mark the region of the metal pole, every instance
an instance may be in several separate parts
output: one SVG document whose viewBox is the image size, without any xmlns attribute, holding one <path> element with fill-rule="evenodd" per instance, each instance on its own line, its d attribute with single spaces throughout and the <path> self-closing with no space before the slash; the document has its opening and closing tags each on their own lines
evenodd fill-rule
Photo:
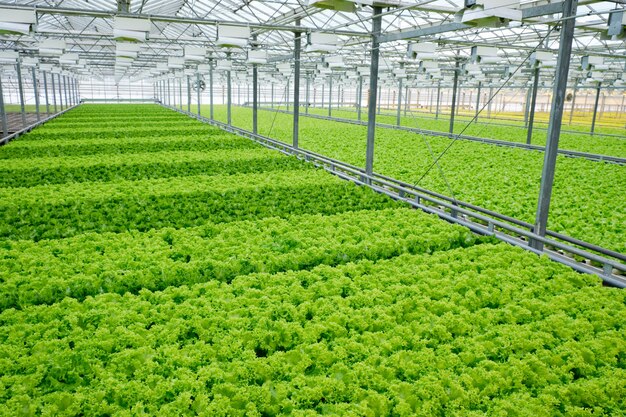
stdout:
<svg viewBox="0 0 626 417">
<path fill-rule="evenodd" d="M 479 81 L 477 89 L 476 104 L 475 119 L 475 123 L 477 123 L 480 110 L 480 99 L 481 93 L 482 83 L 483 82 Z"/>
<path fill-rule="evenodd" d="M 31 68 L 32 73 L 33 85 L 35 101 L 36 109 L 36 115 L 37 121 L 40 121 L 40 111 L 39 92 L 37 87 L 36 68 L 34 67 Z"/>
<path fill-rule="evenodd" d="M 180 110 L 183 110 L 183 104 L 182 99 L 183 101 L 182 88 L 182 78 L 180 78 L 178 79 L 179 93 L 179 106 Z"/>
<path fill-rule="evenodd" d="M 53 97 L 54 109 L 54 113 L 57 113 L 57 108 L 56 89 L 54 75 L 54 73 L 51 73 L 52 92 Z"/>
<path fill-rule="evenodd" d="M 397 110 L 396 125 L 400 127 L 401 121 L 401 113 L 402 97 L 403 79 L 399 77 L 398 82 L 398 89 L 397 106 Z"/>
<path fill-rule="evenodd" d="M 286 110 L 289 111 L 289 107 L 290 103 L 289 97 L 290 87 L 289 80 L 288 78 L 286 83 L 285 90 L 285 94 Z"/>
<path fill-rule="evenodd" d="M 381 112 L 382 93 L 382 85 L 378 87 L 378 93 L 377 97 L 379 98 L 377 108 L 377 114 L 380 114 Z M 369 115 L 369 111 L 368 109 L 368 113 Z M 371 96 L 371 91 L 370 94 Z M 370 83 L 371 85 L 371 82 Z"/>
<path fill-rule="evenodd" d="M 21 113 L 22 123 L 23 127 L 26 127 L 26 123 L 25 108 L 24 100 L 23 83 L 21 71 L 21 60 L 19 57 L 16 64 L 18 81 L 19 96 L 21 109 Z"/>
<path fill-rule="evenodd" d="M 69 107 L 70 105 L 69 101 L 68 88 L 68 80 L 67 82 L 68 77 L 64 75 L 63 80 L 64 91 L 66 103 L 66 107 Z"/>
<path fill-rule="evenodd" d="M 186 76 L 187 80 L 187 96 L 188 100 L 187 111 L 189 113 L 191 113 L 191 95 L 190 76 L 188 75 Z"/>
<path fill-rule="evenodd" d="M 297 149 L 299 145 L 298 143 L 299 137 L 299 113 L 300 73 L 300 60 L 301 38 L 301 33 L 298 31 L 295 32 L 294 59 L 294 99 L 293 122 L 293 147 Z M 300 26 L 300 18 L 295 21 L 296 26 Z"/>
<path fill-rule="evenodd" d="M 438 120 L 440 111 L 441 90 L 441 83 L 439 80 L 437 88 L 436 106 L 436 110 L 435 119 Z"/>
<path fill-rule="evenodd" d="M 3 133 L 2 137 L 4 137 L 8 136 L 8 129 L 6 113 L 5 108 L 3 92 L 2 85 L 1 72 L 0 74 L 0 117 L 2 124 L 3 129 Z"/>
<path fill-rule="evenodd" d="M 596 89 L 596 94 L 593 112 L 592 122 L 591 127 L 591 132 L 590 130 L 591 135 L 594 135 L 596 121 L 598 108 L 599 101 L 601 89 L 601 83 L 599 82 Z"/>
<path fill-rule="evenodd" d="M 405 118 L 407 115 L 407 111 L 410 103 L 411 97 L 411 91 L 407 85 L 405 88 L 405 93 L 404 114 Z"/>
<path fill-rule="evenodd" d="M 171 93 L 170 82 L 170 78 L 168 78 L 167 81 L 167 105 L 170 106 L 171 106 Z"/>
<path fill-rule="evenodd" d="M 455 109 L 457 93 L 458 83 L 458 79 L 460 62 L 458 58 L 456 60 L 454 75 L 452 96 L 451 111 L 449 129 L 449 133 L 452 134 L 454 130 Z"/>
<path fill-rule="evenodd" d="M 213 67 L 212 62 L 210 62 L 209 73 L 209 88 L 210 110 L 210 120 L 213 121 L 214 119 L 214 105 L 213 84 Z"/>
<path fill-rule="evenodd" d="M 539 76 L 540 68 L 538 67 L 534 69 L 534 78 L 532 92 L 532 97 L 531 101 L 529 118 L 527 130 L 527 138 L 526 142 L 529 146 L 531 143 L 533 131 L 534 120 L 536 104 L 537 97 Z"/>
<path fill-rule="evenodd" d="M 577 77 L 574 81 L 574 86 L 572 100 L 571 108 L 569 118 L 569 125 L 571 125 L 575 108 L 576 95 L 577 93 L 578 80 Z"/>
<path fill-rule="evenodd" d="M 366 162 L 365 171 L 367 175 L 372 175 L 373 171 L 374 152 L 376 121 L 376 112 L 378 81 L 379 59 L 379 38 L 381 33 L 382 19 L 381 13 L 383 9 L 379 6 L 373 6 L 372 31 L 372 43 L 370 73 L 370 97 L 368 105 L 368 124 L 367 135 Z"/>
<path fill-rule="evenodd" d="M 271 86 L 271 104 L 271 108 L 274 108 L 274 95 L 275 97 L 274 90 L 274 84 L 272 81 Z"/>
<path fill-rule="evenodd" d="M 333 78 L 331 73 L 329 80 L 329 91 L 328 110 L 328 117 L 331 117 L 332 113 L 332 84 Z"/>
<path fill-rule="evenodd" d="M 321 109 L 325 108 L 324 107 L 325 95 L 325 84 L 322 81 L 321 103 Z"/>
<path fill-rule="evenodd" d="M 578 0 L 565 0 L 563 4 L 562 25 L 560 37 L 560 43 L 552 102 L 547 137 L 547 142 L 544 157 L 544 163 L 541 181 L 534 232 L 538 235 L 543 237 L 546 233 L 550 203 L 554 178 L 556 161 L 566 92 L 572 45 L 574 36 L 575 18 Z M 538 250 L 543 250 L 543 243 L 531 239 L 530 246 Z"/>
<path fill-rule="evenodd" d="M 530 109 L 530 103 L 532 99 L 532 88 L 531 88 L 527 90 L 527 91 L 524 109 L 524 124 L 525 128 L 528 128 L 529 115 Z"/>
<path fill-rule="evenodd" d="M 231 110 L 232 100 L 232 94 L 231 75 L 231 71 L 230 68 L 227 72 L 227 122 L 228 126 L 231 126 L 232 118 Z M 230 58 L 230 52 L 226 55 Z"/>
<path fill-rule="evenodd" d="M 197 115 L 200 116 L 201 114 L 201 83 L 200 74 L 196 72 L 196 82 L 197 108 Z"/>
<path fill-rule="evenodd" d="M 49 98 L 47 80 L 47 76 L 45 71 L 42 72 L 44 84 L 44 89 L 46 108 L 46 114 L 49 115 L 50 113 L 50 109 Z"/>
<path fill-rule="evenodd" d="M 307 115 L 309 113 L 310 99 L 310 76 L 307 72 L 306 77 L 306 104 L 305 111 Z"/>
<path fill-rule="evenodd" d="M 61 75 L 59 74 L 57 74 L 57 82 L 59 97 L 59 106 L 61 111 L 63 111 L 64 110 L 63 93 L 61 81 Z"/>
<path fill-rule="evenodd" d="M 252 76 L 253 80 L 253 97 L 252 101 L 253 107 L 252 105 L 253 115 L 253 134 L 258 134 L 258 71 L 257 64 L 253 64 L 253 71 Z"/>
<path fill-rule="evenodd" d="M 362 94 L 363 82 L 363 78 L 360 74 L 359 78 L 359 82 L 357 98 L 357 111 L 358 121 L 361 121 L 362 115 L 361 117 L 362 103 Z"/>
</svg>

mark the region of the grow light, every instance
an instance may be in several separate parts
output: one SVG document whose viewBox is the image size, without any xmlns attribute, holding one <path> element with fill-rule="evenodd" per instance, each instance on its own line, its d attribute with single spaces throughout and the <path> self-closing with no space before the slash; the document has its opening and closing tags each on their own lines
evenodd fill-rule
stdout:
<svg viewBox="0 0 626 417">
<path fill-rule="evenodd" d="M 248 40 L 251 35 L 250 27 L 241 26 L 221 25 L 218 28 L 218 36 L 216 41 L 216 45 L 228 48 L 244 48 L 248 44 Z"/>
<path fill-rule="evenodd" d="M 37 21 L 35 10 L 20 10 L 0 8 L 0 34 L 28 35 L 32 32 L 33 26 Z"/>
</svg>

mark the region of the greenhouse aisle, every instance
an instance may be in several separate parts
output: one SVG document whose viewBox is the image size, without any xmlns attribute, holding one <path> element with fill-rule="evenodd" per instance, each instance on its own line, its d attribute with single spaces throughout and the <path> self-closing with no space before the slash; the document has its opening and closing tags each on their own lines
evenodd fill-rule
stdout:
<svg viewBox="0 0 626 417">
<path fill-rule="evenodd" d="M 307 164 L 155 105 L 82 105 L 0 149 L 3 174 L 0 179 L 0 415 L 89 416 L 119 415 L 222 416 L 340 415 L 345 416 L 592 416 L 620 416 L 626 409 L 626 326 L 626 292 L 602 286 L 598 277 L 579 274 L 566 267 L 415 210 Z"/>
</svg>

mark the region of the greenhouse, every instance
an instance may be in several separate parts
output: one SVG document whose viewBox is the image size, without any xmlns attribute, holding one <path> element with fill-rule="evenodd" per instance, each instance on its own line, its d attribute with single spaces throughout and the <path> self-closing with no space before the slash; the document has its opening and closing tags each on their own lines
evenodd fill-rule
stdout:
<svg viewBox="0 0 626 417">
<path fill-rule="evenodd" d="M 0 416 L 302 416 L 573 417 L 626 416 L 626 4 L 620 0 L 232 0 L 17 0 L 0 5 Z"/>
</svg>

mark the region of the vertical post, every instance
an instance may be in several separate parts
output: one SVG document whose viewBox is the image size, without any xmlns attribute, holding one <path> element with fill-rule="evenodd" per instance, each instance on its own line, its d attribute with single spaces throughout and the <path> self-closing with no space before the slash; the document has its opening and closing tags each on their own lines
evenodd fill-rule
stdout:
<svg viewBox="0 0 626 417">
<path fill-rule="evenodd" d="M 575 106 L 576 96 L 578 84 L 578 80 L 577 77 L 574 81 L 574 84 L 573 93 L 571 106 L 569 118 L 569 125 L 573 124 L 572 123 L 573 115 L 575 110 Z"/>
<path fill-rule="evenodd" d="M 376 112 L 378 81 L 379 57 L 379 37 L 381 32 L 382 20 L 381 13 L 383 9 L 379 6 L 373 6 L 372 31 L 372 43 L 370 73 L 370 99 L 368 105 L 368 123 L 367 136 L 366 159 L 366 164 L 365 171 L 366 175 L 372 175 L 373 171 L 374 154 L 376 119 Z"/>
<path fill-rule="evenodd" d="M 186 76 L 187 80 L 187 99 L 188 97 L 187 104 L 187 112 L 190 113 L 191 113 L 191 87 L 190 76 L 188 75 Z"/>
<path fill-rule="evenodd" d="M 2 86 L 1 71 L 0 73 L 0 120 L 2 123 L 2 137 L 4 137 L 8 136 L 8 129 L 6 113 L 5 108 L 3 92 Z"/>
<path fill-rule="evenodd" d="M 252 103 L 252 126 L 253 134 L 258 134 L 258 69 L 257 64 L 253 64 L 252 73 L 253 94 Z M 253 35 L 253 45 L 256 45 L 257 35 Z"/>
<path fill-rule="evenodd" d="M 438 120 L 440 111 L 441 91 L 441 81 L 439 81 L 438 84 L 437 88 L 436 107 L 435 119 Z"/>
<path fill-rule="evenodd" d="M 357 95 L 357 117 L 358 121 L 361 121 L 362 99 L 363 78 L 362 75 L 359 75 L 359 83 Z"/>
<path fill-rule="evenodd" d="M 596 94 L 594 106 L 593 110 L 593 114 L 591 128 L 591 132 L 590 130 L 591 135 L 594 135 L 598 108 L 599 101 L 601 89 L 601 84 L 599 81 L 596 90 Z"/>
<path fill-rule="evenodd" d="M 477 89 L 476 104 L 475 119 L 475 123 L 477 123 L 480 110 L 480 99 L 481 95 L 482 81 L 479 81 Z"/>
<path fill-rule="evenodd" d="M 399 78 L 398 81 L 398 89 L 397 106 L 396 125 L 400 127 L 401 121 L 401 114 L 402 98 L 403 78 Z"/>
<path fill-rule="evenodd" d="M 286 83 L 285 90 L 285 94 L 286 110 L 289 111 L 290 99 L 290 87 L 289 80 L 288 78 Z"/>
<path fill-rule="evenodd" d="M 564 0 L 563 5 L 562 24 L 560 36 L 559 54 L 558 55 L 553 97 L 547 136 L 547 142 L 544 157 L 544 163 L 541 181 L 534 232 L 541 237 L 545 236 L 546 231 L 555 170 L 556 161 L 566 92 L 572 45 L 574 36 L 575 18 L 578 0 Z M 538 250 L 543 250 L 543 243 L 535 240 L 531 239 L 530 246 Z"/>
<path fill-rule="evenodd" d="M 200 116 L 201 114 L 201 82 L 200 75 L 197 71 L 196 76 L 196 85 L 197 105 L 197 115 Z"/>
<path fill-rule="evenodd" d="M 299 145 L 298 141 L 299 139 L 299 113 L 300 73 L 300 60 L 301 38 L 301 33 L 298 31 L 295 32 L 294 53 L 294 99 L 293 122 L 293 147 L 297 149 Z M 296 26 L 300 26 L 300 18 L 295 21 Z"/>
<path fill-rule="evenodd" d="M 331 117 L 332 113 L 332 84 L 333 78 L 331 73 L 329 80 L 329 91 L 328 110 L 328 117 Z"/>
<path fill-rule="evenodd" d="M 529 118 L 527 130 L 527 137 L 526 144 L 530 145 L 531 143 L 533 131 L 534 120 L 536 104 L 538 87 L 539 76 L 540 68 L 538 67 L 534 69 L 534 78 L 532 92 L 532 97 L 531 101 Z"/>
<path fill-rule="evenodd" d="M 63 92 L 61 80 L 61 75 L 59 74 L 57 74 L 57 82 L 58 86 L 59 100 L 60 110 L 63 111 L 64 109 Z M 65 107 L 67 104 L 68 103 L 65 103 Z"/>
<path fill-rule="evenodd" d="M 308 72 L 306 75 L 306 102 L 305 113 L 307 114 L 309 113 L 310 99 L 310 76 Z"/>
<path fill-rule="evenodd" d="M 46 114 L 49 115 L 50 113 L 50 107 L 48 89 L 47 80 L 47 76 L 45 71 L 42 72 L 43 77 L 44 87 L 45 100 L 46 106 Z"/>
<path fill-rule="evenodd" d="M 26 123 L 25 108 L 24 100 L 23 81 L 21 71 L 21 58 L 18 57 L 16 64 L 17 73 L 18 81 L 19 97 L 21 109 L 21 115 L 22 123 L 23 127 L 26 127 Z"/>
<path fill-rule="evenodd" d="M 210 111 L 210 120 L 213 121 L 214 119 L 214 103 L 213 86 L 214 88 L 213 81 L 213 67 L 212 62 L 210 62 L 209 73 L 209 89 Z"/>
<path fill-rule="evenodd" d="M 170 106 L 171 106 L 171 92 L 170 83 L 170 79 L 168 76 L 167 81 L 167 105 Z"/>
<path fill-rule="evenodd" d="M 54 73 L 51 73 L 51 83 L 54 107 L 54 113 L 57 113 L 57 108 L 56 89 L 54 75 Z"/>
<path fill-rule="evenodd" d="M 325 84 L 322 81 L 321 103 L 321 109 L 325 108 L 324 107 L 325 95 Z"/>
<path fill-rule="evenodd" d="M 227 122 L 228 126 L 231 126 L 232 119 L 231 116 L 232 95 L 231 74 L 231 69 L 228 69 L 227 72 Z M 227 53 L 227 56 L 230 60 L 230 53 Z"/>
<path fill-rule="evenodd" d="M 183 103 L 182 84 L 182 77 L 178 79 L 179 93 L 179 106 L 180 110 L 183 110 Z"/>
<path fill-rule="evenodd" d="M 68 108 L 70 105 L 69 101 L 68 88 L 68 77 L 64 75 L 63 78 L 64 93 L 65 95 L 66 108 Z"/>
<path fill-rule="evenodd" d="M 524 109 L 524 124 L 525 128 L 528 128 L 529 115 L 530 109 L 530 103 L 532 99 L 532 88 L 527 90 L 527 91 Z"/>
<path fill-rule="evenodd" d="M 378 87 L 378 92 L 377 96 L 379 99 L 378 101 L 377 114 L 380 114 L 381 112 L 382 93 L 382 85 Z M 370 91 L 370 95 L 371 97 L 371 93 Z M 369 110 L 368 111 L 369 113 Z"/>
<path fill-rule="evenodd" d="M 407 85 L 405 88 L 405 93 L 404 98 L 405 96 L 404 111 L 404 115 L 406 118 L 407 114 L 407 111 L 410 104 L 411 98 L 411 91 Z"/>
<path fill-rule="evenodd" d="M 453 135 L 454 129 L 455 109 L 456 103 L 458 83 L 459 70 L 460 62 L 457 57 L 454 71 L 453 88 L 452 95 L 451 112 L 449 128 L 449 133 Z"/>
<path fill-rule="evenodd" d="M 493 99 L 493 87 L 490 87 L 489 90 L 488 109 L 488 113 L 487 115 L 489 119 L 491 116 L 492 105 Z"/>
<path fill-rule="evenodd" d="M 274 84 L 272 81 L 271 86 L 271 94 L 270 92 L 271 98 L 270 96 L 271 102 L 271 108 L 274 108 L 274 98 L 275 94 L 274 93 Z"/>
<path fill-rule="evenodd" d="M 36 68 L 33 66 L 31 69 L 32 72 L 33 86 L 35 100 L 36 110 L 36 117 L 37 121 L 40 121 L 40 110 L 39 95 L 39 91 L 37 85 Z"/>
</svg>

